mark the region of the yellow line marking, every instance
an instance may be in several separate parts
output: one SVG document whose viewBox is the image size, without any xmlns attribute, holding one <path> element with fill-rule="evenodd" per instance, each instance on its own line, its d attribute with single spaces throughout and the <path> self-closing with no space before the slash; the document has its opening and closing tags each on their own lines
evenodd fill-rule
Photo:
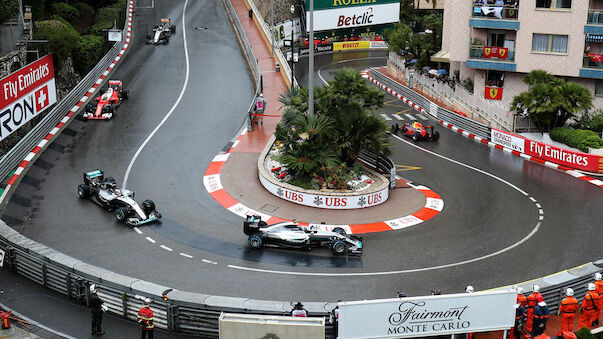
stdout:
<svg viewBox="0 0 603 339">
<path fill-rule="evenodd" d="M 411 166 L 401 165 L 395 165 L 397 169 L 397 171 L 401 171 L 418 170 L 423 168 L 421 167 Z"/>
<path fill-rule="evenodd" d="M 397 112 L 394 114 L 398 114 L 410 111 L 411 109 L 412 108 L 407 108 L 407 109 Z M 402 105 L 401 107 L 403 107 Z"/>
</svg>

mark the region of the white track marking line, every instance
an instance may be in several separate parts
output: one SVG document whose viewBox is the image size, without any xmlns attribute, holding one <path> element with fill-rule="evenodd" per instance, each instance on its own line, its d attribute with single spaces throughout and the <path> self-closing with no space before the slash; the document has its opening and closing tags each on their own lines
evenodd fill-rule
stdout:
<svg viewBox="0 0 603 339">
<path fill-rule="evenodd" d="M 144 233 L 137 227 L 135 227 L 133 228 L 136 233 L 140 234 Z"/>
<path fill-rule="evenodd" d="M 398 114 L 392 114 L 392 116 L 398 120 L 404 120 L 403 117 L 402 117 Z"/>
<path fill-rule="evenodd" d="M 411 114 L 405 113 L 404 115 L 411 120 L 416 120 Z"/>
<path fill-rule="evenodd" d="M 126 188 L 128 178 L 132 168 L 139 155 L 143 149 L 150 140 L 155 134 L 162 126 L 172 114 L 180 102 L 188 85 L 190 70 L 188 51 L 186 37 L 186 21 L 185 17 L 188 0 L 185 0 L 183 9 L 182 22 L 184 23 L 182 26 L 186 67 L 185 78 L 184 83 L 181 90 L 179 95 L 176 101 L 170 110 L 161 121 L 149 135 L 135 153 L 128 166 L 125 173 L 124 178 L 122 185 L 122 189 Z"/>
<path fill-rule="evenodd" d="M 147 240 L 152 243 L 153 243 L 153 244 L 157 242 L 153 239 L 149 237 L 146 237 L 146 241 Z"/>
<path fill-rule="evenodd" d="M 420 119 L 424 120 L 428 120 L 428 118 L 427 118 L 421 114 L 416 114 Z"/>
<path fill-rule="evenodd" d="M 538 231 L 544 219 L 544 215 L 540 214 L 539 219 L 532 231 L 523 238 L 517 242 L 499 250 L 486 255 L 458 262 L 428 267 L 404 270 L 373 272 L 347 273 L 328 273 L 306 272 L 281 271 L 260 269 L 231 265 L 227 265 L 227 267 L 235 269 L 265 273 L 288 275 L 307 276 L 327 276 L 331 277 L 350 276 L 377 276 L 421 272 L 453 267 L 475 262 L 490 258 L 508 251 L 514 249 L 528 240 Z M 503 179 L 482 170 L 423 148 L 405 140 L 395 134 L 394 137 L 411 146 L 456 164 L 478 172 L 495 179 L 513 188 L 529 198 L 532 202 L 536 204 L 536 200 L 518 187 Z"/>
<path fill-rule="evenodd" d="M 202 259 L 203 262 L 215 265 L 217 264 L 217 262 L 206 259 Z"/>
<path fill-rule="evenodd" d="M 391 120 L 393 119 L 388 116 L 389 115 L 384 114 L 380 114 L 384 120 Z"/>
<path fill-rule="evenodd" d="M 191 258 L 193 258 L 193 256 L 185 253 L 180 252 L 182 253 L 179 253 L 179 255 L 190 259 Z"/>
<path fill-rule="evenodd" d="M 173 249 L 168 247 L 164 245 L 160 245 L 160 249 L 161 248 L 167 251 L 173 251 Z"/>
</svg>

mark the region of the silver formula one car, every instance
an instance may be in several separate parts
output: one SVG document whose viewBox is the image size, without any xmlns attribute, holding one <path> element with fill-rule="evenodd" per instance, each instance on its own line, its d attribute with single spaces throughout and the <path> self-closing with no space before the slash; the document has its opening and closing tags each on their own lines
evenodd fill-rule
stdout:
<svg viewBox="0 0 603 339">
<path fill-rule="evenodd" d="M 248 246 L 253 249 L 258 249 L 265 245 L 277 247 L 305 249 L 308 250 L 319 247 L 329 247 L 334 255 L 361 255 L 363 248 L 362 238 L 357 236 L 347 235 L 344 229 L 340 227 L 336 227 L 331 231 L 324 229 L 320 229 L 317 225 L 305 226 L 300 226 L 294 222 L 280 222 L 272 225 L 268 225 L 258 216 L 247 216 L 244 226 L 244 232 L 248 237 Z"/>
<path fill-rule="evenodd" d="M 176 26 L 171 24 L 171 19 L 167 18 L 162 18 L 159 25 L 156 25 L 153 29 L 152 34 L 147 34 L 147 38 L 146 40 L 147 44 L 168 44 L 170 36 L 176 32 Z"/>
<path fill-rule="evenodd" d="M 104 171 L 98 170 L 88 172 L 83 174 L 83 184 L 78 185 L 78 194 L 80 198 L 89 198 L 97 204 L 114 213 L 115 218 L 120 222 L 124 222 L 130 226 L 137 226 L 158 220 L 162 216 L 155 208 L 155 203 L 151 200 L 144 200 L 141 206 L 134 199 L 134 192 L 126 189 L 117 189 L 117 184 L 113 177 L 104 178 Z"/>
</svg>

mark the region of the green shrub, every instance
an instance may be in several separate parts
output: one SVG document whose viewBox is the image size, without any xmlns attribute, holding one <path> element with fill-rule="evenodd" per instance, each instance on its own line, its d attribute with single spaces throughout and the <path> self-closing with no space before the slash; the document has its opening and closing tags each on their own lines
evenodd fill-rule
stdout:
<svg viewBox="0 0 603 339">
<path fill-rule="evenodd" d="M 72 53 L 76 70 L 79 73 L 83 76 L 89 72 L 98 62 L 106 52 L 104 45 L 104 38 L 94 35 L 85 35 L 80 37 L 76 49 Z"/>
<path fill-rule="evenodd" d="M 590 330 L 588 328 L 584 327 L 575 333 L 577 337 L 577 339 L 596 339 L 596 336 L 592 334 Z"/>
<path fill-rule="evenodd" d="M 86 27 L 91 26 L 94 22 L 95 15 L 95 11 L 93 7 L 90 5 L 86 3 L 82 2 L 78 2 L 73 5 L 78 11 L 79 13 L 79 18 L 78 25 L 81 29 L 81 27 Z"/>
<path fill-rule="evenodd" d="M 95 25 L 91 26 L 88 33 L 100 36 L 106 36 L 106 34 L 102 31 L 113 27 L 115 21 L 118 28 L 123 27 L 124 24 L 125 12 L 127 4 L 127 0 L 120 0 L 116 3 L 99 9 L 97 19 Z"/>
<path fill-rule="evenodd" d="M 15 18 L 19 12 L 19 1 L 17 0 L 0 0 L 0 23 L 1 23 L 6 20 L 9 19 Z"/>
<path fill-rule="evenodd" d="M 312 185 L 312 178 L 311 178 L 307 176 L 294 176 L 289 182 L 289 184 L 305 189 L 312 189 L 316 188 Z"/>
<path fill-rule="evenodd" d="M 67 21 L 72 24 L 76 22 L 79 16 L 78 10 L 74 7 L 66 3 L 60 2 L 56 2 L 51 5 L 51 13 L 59 16 L 63 18 Z"/>
<path fill-rule="evenodd" d="M 551 130 L 549 134 L 551 139 L 565 144 L 569 146 L 577 148 L 583 152 L 588 152 L 588 147 L 595 148 L 603 148 L 603 141 L 596 132 L 589 130 L 578 129 L 574 129 L 566 127 L 559 127 Z"/>
<path fill-rule="evenodd" d="M 595 132 L 600 136 L 603 129 L 603 109 L 599 109 L 594 112 L 589 114 L 585 114 L 577 123 L 575 126 L 577 128 L 591 130 Z"/>
<path fill-rule="evenodd" d="M 69 24 L 60 20 L 46 20 L 35 23 L 36 28 L 33 39 L 48 40 L 49 42 L 48 46 L 44 45 L 40 47 L 41 53 L 44 54 L 51 52 L 55 54 L 55 68 L 60 68 L 61 63 L 67 58 L 71 56 L 72 51 L 77 47 L 80 37 L 77 31 Z"/>
</svg>

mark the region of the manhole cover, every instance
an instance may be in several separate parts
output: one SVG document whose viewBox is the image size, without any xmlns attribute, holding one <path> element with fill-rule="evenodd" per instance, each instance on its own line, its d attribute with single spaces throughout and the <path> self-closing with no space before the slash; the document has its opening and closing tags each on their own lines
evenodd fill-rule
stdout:
<svg viewBox="0 0 603 339">
<path fill-rule="evenodd" d="M 276 212 L 274 211 L 278 210 L 278 207 L 273 205 L 267 204 L 266 204 L 261 207 L 261 210 L 268 212 Z"/>
</svg>

